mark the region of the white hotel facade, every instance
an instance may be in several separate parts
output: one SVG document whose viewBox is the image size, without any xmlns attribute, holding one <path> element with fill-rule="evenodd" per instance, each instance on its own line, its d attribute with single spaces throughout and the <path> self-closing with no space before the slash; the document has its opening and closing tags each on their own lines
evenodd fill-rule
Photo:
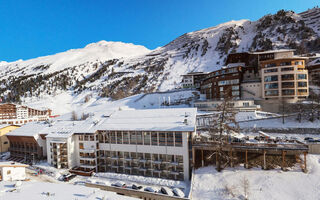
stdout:
<svg viewBox="0 0 320 200">
<path fill-rule="evenodd" d="M 188 180 L 190 176 L 191 150 L 191 142 L 196 130 L 196 108 L 179 108 L 177 109 L 160 109 L 134 110 L 112 111 L 98 119 L 91 118 L 85 121 L 65 122 L 59 122 L 43 131 L 47 133 L 46 139 L 47 143 L 47 156 L 48 162 L 58 168 L 72 168 L 77 167 L 78 170 L 100 172 L 110 172 L 145 176 L 178 180 Z"/>
</svg>

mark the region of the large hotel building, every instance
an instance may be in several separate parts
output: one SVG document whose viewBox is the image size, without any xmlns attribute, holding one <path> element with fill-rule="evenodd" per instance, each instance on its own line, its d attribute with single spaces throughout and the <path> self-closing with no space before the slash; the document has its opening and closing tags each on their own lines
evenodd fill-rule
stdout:
<svg viewBox="0 0 320 200">
<path fill-rule="evenodd" d="M 196 130 L 196 108 L 176 108 L 174 109 L 157 109 L 113 111 L 107 112 L 101 117 L 97 119 L 92 117 L 86 120 L 80 121 L 55 121 L 53 124 L 40 122 L 35 122 L 25 125 L 26 129 L 21 128 L 10 132 L 8 137 L 12 140 L 10 151 L 12 152 L 12 160 L 19 159 L 20 161 L 26 158 L 31 162 L 33 158 L 38 159 L 42 158 L 42 153 L 46 152 L 47 162 L 58 168 L 64 168 L 77 170 L 85 172 L 111 172 L 177 180 L 189 180 L 191 171 L 190 161 L 192 152 L 191 151 L 192 138 L 195 134 Z M 28 139 L 25 145 L 22 140 L 23 138 Z"/>
</svg>

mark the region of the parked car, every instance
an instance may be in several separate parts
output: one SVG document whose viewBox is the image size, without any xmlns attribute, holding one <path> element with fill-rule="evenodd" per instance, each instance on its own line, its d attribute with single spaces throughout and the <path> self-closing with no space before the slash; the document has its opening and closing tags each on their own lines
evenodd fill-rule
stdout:
<svg viewBox="0 0 320 200">
<path fill-rule="evenodd" d="M 311 137 L 305 137 L 304 139 L 305 141 L 312 140 L 314 139 Z"/>
<path fill-rule="evenodd" d="M 173 191 L 174 195 L 182 198 L 186 196 L 185 195 L 184 192 L 180 189 L 179 188 L 175 188 L 171 191 Z"/>
<path fill-rule="evenodd" d="M 77 176 L 78 175 L 72 174 L 68 174 L 64 176 L 63 179 L 64 182 L 67 182 L 71 180 Z"/>
<path fill-rule="evenodd" d="M 125 183 L 121 182 L 118 182 L 111 184 L 111 186 L 118 187 L 126 188 L 127 187 Z"/>
<path fill-rule="evenodd" d="M 151 187 L 147 187 L 143 189 L 145 190 L 143 191 L 155 193 L 157 191 Z"/>
<path fill-rule="evenodd" d="M 163 195 L 164 194 L 171 196 L 175 196 L 174 195 L 171 189 L 167 187 L 161 187 L 160 191 Z"/>
<path fill-rule="evenodd" d="M 142 186 L 138 186 L 134 184 L 133 184 L 131 188 L 135 190 L 139 190 L 142 189 Z"/>
</svg>

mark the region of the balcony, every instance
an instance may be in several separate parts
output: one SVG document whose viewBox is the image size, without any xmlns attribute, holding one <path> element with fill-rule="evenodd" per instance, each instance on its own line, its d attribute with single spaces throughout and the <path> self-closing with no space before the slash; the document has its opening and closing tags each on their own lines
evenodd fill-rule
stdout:
<svg viewBox="0 0 320 200">
<path fill-rule="evenodd" d="M 80 160 L 87 160 L 92 161 L 96 159 L 95 157 L 80 157 Z"/>
</svg>

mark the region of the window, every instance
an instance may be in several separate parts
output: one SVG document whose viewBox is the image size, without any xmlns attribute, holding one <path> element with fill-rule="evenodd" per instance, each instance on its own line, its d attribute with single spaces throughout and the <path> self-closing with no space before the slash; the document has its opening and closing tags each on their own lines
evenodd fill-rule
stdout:
<svg viewBox="0 0 320 200">
<path fill-rule="evenodd" d="M 115 132 L 112 132 L 110 133 L 111 137 L 111 143 L 115 144 L 116 142 L 116 136 Z"/>
<path fill-rule="evenodd" d="M 249 102 L 243 102 L 243 107 L 249 107 Z"/>
<path fill-rule="evenodd" d="M 223 90 L 223 87 L 220 87 L 220 92 L 224 91 Z"/>
<path fill-rule="evenodd" d="M 276 63 L 268 63 L 270 64 L 266 64 L 265 67 L 267 68 L 272 67 L 276 67 Z"/>
<path fill-rule="evenodd" d="M 130 144 L 136 144 L 137 142 L 136 137 L 136 133 L 135 132 L 131 132 L 130 135 Z"/>
<path fill-rule="evenodd" d="M 84 149 L 84 144 L 83 143 L 79 143 L 79 149 Z"/>
<path fill-rule="evenodd" d="M 297 74 L 297 79 L 299 80 L 303 79 L 307 79 L 307 75 L 305 74 Z"/>
<path fill-rule="evenodd" d="M 291 65 L 291 62 L 282 62 L 281 61 L 280 66 L 284 66 Z"/>
<path fill-rule="evenodd" d="M 270 73 L 277 72 L 279 70 L 276 68 L 272 69 L 270 69 L 264 70 L 264 73 Z"/>
<path fill-rule="evenodd" d="M 175 135 L 175 146 L 177 146 L 181 147 L 182 145 L 182 133 L 180 132 L 176 132 Z"/>
<path fill-rule="evenodd" d="M 282 88 L 294 88 L 294 82 L 282 82 Z"/>
<path fill-rule="evenodd" d="M 277 89 L 278 87 L 278 83 L 268 83 L 270 84 L 265 84 L 265 89 Z"/>
<path fill-rule="evenodd" d="M 123 144 L 129 144 L 129 133 L 127 132 L 123 132 Z"/>
<path fill-rule="evenodd" d="M 84 136 L 83 135 L 79 135 L 79 141 L 83 141 L 84 140 Z"/>
<path fill-rule="evenodd" d="M 110 137 L 108 136 L 110 136 L 108 131 L 107 133 L 106 131 L 105 136 L 105 143 L 109 143 L 110 141 Z"/>
<path fill-rule="evenodd" d="M 144 141 L 144 145 L 150 145 L 151 141 L 149 140 L 151 140 L 151 136 L 149 132 L 145 132 L 143 133 Z"/>
<path fill-rule="evenodd" d="M 294 75 L 292 74 L 284 74 L 286 75 L 281 75 L 281 79 L 284 80 L 294 80 Z"/>
<path fill-rule="evenodd" d="M 11 174 L 11 170 L 8 170 L 7 173 L 7 175 Z"/>
<path fill-rule="evenodd" d="M 293 71 L 294 69 L 294 67 L 288 67 L 284 68 L 281 68 L 281 71 Z"/>
<path fill-rule="evenodd" d="M 236 86 L 232 86 L 232 90 L 239 90 L 239 85 L 234 85 Z"/>
<path fill-rule="evenodd" d="M 232 91 L 232 96 L 239 96 L 239 91 Z"/>
<path fill-rule="evenodd" d="M 264 81 L 267 82 L 278 81 L 278 76 L 276 75 L 272 76 L 266 76 L 264 77 Z"/>
<path fill-rule="evenodd" d="M 152 145 L 158 146 L 158 133 L 154 132 L 152 132 Z"/>
<path fill-rule="evenodd" d="M 122 144 L 122 134 L 119 130 L 117 133 L 117 144 Z"/>
<path fill-rule="evenodd" d="M 298 95 L 307 95 L 307 89 L 298 89 Z"/>
<path fill-rule="evenodd" d="M 159 133 L 159 146 L 165 146 L 166 144 L 166 133 Z"/>
<path fill-rule="evenodd" d="M 303 65 L 303 61 L 295 61 L 295 65 Z"/>
<path fill-rule="evenodd" d="M 174 146 L 174 135 L 171 131 L 170 133 L 167 133 L 167 145 L 170 146 Z"/>
<path fill-rule="evenodd" d="M 4 144 L 8 144 L 8 141 L 5 141 Z"/>
<path fill-rule="evenodd" d="M 307 82 L 298 82 L 298 87 L 307 87 Z"/>
<path fill-rule="evenodd" d="M 143 144 L 142 137 L 142 132 L 136 132 L 137 143 L 138 145 L 142 145 Z"/>
<path fill-rule="evenodd" d="M 294 89 L 285 89 L 287 90 L 282 90 L 282 95 L 294 95 L 295 93 Z"/>
<path fill-rule="evenodd" d="M 265 90 L 265 95 L 268 96 L 278 96 L 278 90 L 267 90 L 266 92 Z"/>
</svg>

